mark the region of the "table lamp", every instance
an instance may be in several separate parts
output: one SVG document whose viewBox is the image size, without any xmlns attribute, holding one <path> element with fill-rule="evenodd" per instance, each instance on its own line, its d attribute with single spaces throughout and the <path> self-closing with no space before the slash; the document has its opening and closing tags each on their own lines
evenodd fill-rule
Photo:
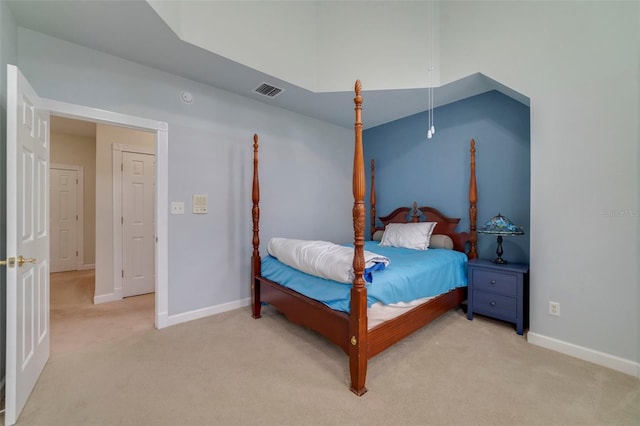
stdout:
<svg viewBox="0 0 640 426">
<path fill-rule="evenodd" d="M 494 263 L 499 264 L 505 264 L 508 262 L 502 258 L 503 251 L 502 246 L 502 237 L 506 235 L 524 235 L 524 230 L 520 227 L 516 226 L 511 220 L 499 213 L 499 214 L 493 217 L 488 221 L 485 224 L 482 228 L 478 229 L 478 233 L 497 235 L 497 258 L 493 260 Z"/>
</svg>

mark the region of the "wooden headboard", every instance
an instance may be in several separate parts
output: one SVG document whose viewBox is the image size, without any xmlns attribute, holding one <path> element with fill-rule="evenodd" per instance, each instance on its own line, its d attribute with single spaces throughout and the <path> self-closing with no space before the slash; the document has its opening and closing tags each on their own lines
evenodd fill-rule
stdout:
<svg viewBox="0 0 640 426">
<path fill-rule="evenodd" d="M 465 247 L 466 243 L 469 239 L 469 234 L 466 232 L 457 233 L 456 229 L 461 219 L 447 216 L 437 209 L 433 207 L 424 206 L 419 208 L 415 201 L 412 208 L 406 207 L 400 207 L 396 209 L 389 215 L 379 217 L 380 222 L 384 225 L 382 227 L 372 226 L 372 235 L 377 231 L 383 231 L 388 223 L 437 222 L 432 234 L 443 234 L 448 236 L 453 240 L 455 250 L 465 252 Z"/>
</svg>

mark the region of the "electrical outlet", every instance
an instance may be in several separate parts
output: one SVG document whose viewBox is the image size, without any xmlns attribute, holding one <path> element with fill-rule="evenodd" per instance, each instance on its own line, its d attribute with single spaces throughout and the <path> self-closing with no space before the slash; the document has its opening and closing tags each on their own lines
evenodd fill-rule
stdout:
<svg viewBox="0 0 640 426">
<path fill-rule="evenodd" d="M 556 316 L 560 316 L 560 304 L 557 302 L 550 301 L 548 311 L 550 315 Z"/>
</svg>

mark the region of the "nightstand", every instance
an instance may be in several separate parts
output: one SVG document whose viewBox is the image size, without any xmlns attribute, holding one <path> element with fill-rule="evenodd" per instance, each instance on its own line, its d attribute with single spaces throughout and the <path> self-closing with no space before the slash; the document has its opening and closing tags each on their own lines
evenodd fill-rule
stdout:
<svg viewBox="0 0 640 426">
<path fill-rule="evenodd" d="M 528 273 L 530 265 L 517 263 L 497 264 L 489 260 L 475 259 L 468 262 L 468 298 L 467 318 L 472 321 L 474 313 L 487 316 L 516 324 L 516 330 L 519 335 L 523 334 L 524 327 L 528 325 L 529 293 Z"/>
</svg>

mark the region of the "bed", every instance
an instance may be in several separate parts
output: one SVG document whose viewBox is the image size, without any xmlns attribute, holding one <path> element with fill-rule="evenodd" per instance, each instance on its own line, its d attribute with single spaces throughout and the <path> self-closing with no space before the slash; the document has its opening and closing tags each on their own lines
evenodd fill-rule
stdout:
<svg viewBox="0 0 640 426">
<path fill-rule="evenodd" d="M 286 316 L 288 320 L 317 332 L 341 348 L 348 355 L 351 384 L 349 389 L 359 397 L 368 391 L 365 385 L 368 360 L 466 300 L 466 287 L 457 287 L 438 295 L 423 298 L 394 311 L 392 315 L 370 326 L 368 319 L 371 302 L 367 294 L 367 284 L 364 277 L 365 261 L 365 177 L 362 135 L 362 106 L 361 85 L 359 79 L 355 84 L 355 136 L 353 178 L 353 188 L 354 203 L 352 212 L 354 233 L 353 252 L 353 282 L 348 291 L 349 305 L 347 311 L 334 309 L 321 302 L 262 275 L 263 260 L 260 254 L 259 222 L 260 218 L 260 186 L 258 168 L 258 135 L 253 136 L 253 154 L 252 215 L 253 227 L 251 269 L 251 308 L 253 318 L 261 318 L 262 303 L 270 304 Z M 371 221 L 370 235 L 372 239 L 389 224 L 417 222 L 425 220 L 436 223 L 433 234 L 446 235 L 450 238 L 456 251 L 465 253 L 468 259 L 476 258 L 476 212 L 477 194 L 475 172 L 475 142 L 470 140 L 469 231 L 458 233 L 455 229 L 460 219 L 448 217 L 434 207 L 418 207 L 415 202 L 412 207 L 400 207 L 389 214 L 379 218 L 383 226 L 377 226 L 376 214 L 375 165 L 372 161 L 371 174 L 370 209 Z"/>
</svg>

